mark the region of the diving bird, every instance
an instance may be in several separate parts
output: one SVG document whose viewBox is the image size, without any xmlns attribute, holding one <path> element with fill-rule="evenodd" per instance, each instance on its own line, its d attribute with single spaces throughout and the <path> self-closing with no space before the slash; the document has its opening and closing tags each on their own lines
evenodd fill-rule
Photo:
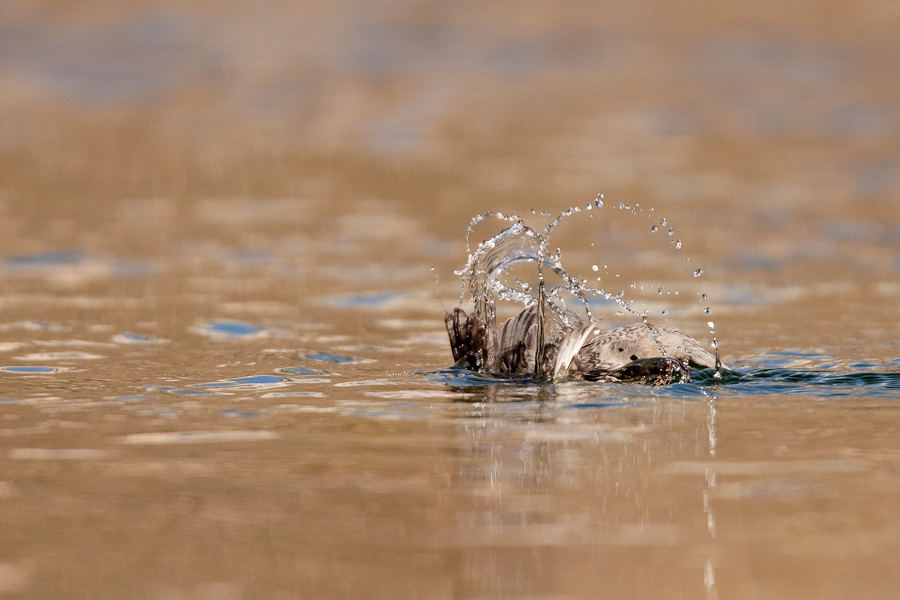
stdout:
<svg viewBox="0 0 900 600">
<path fill-rule="evenodd" d="M 535 304 L 495 327 L 489 327 L 475 314 L 469 314 L 459 308 L 445 314 L 445 322 L 450 340 L 451 350 L 456 364 L 474 371 L 498 375 L 532 375 L 536 378 L 555 379 L 567 376 L 602 382 L 632 381 L 658 385 L 689 380 L 691 368 L 723 368 L 716 356 L 704 349 L 698 341 L 674 329 L 643 322 L 598 333 L 596 322 L 572 329 L 558 342 L 544 342 L 542 315 Z"/>
</svg>

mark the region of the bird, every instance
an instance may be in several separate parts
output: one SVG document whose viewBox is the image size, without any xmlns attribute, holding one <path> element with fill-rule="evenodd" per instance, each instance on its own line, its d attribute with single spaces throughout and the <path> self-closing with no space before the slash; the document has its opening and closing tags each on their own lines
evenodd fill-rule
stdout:
<svg viewBox="0 0 900 600">
<path fill-rule="evenodd" d="M 488 327 L 476 313 L 470 314 L 458 307 L 444 315 L 452 352 L 456 365 L 473 371 L 502 376 L 532 376 L 537 379 L 555 380 L 570 377 L 599 382 L 632 382 L 662 385 L 678 381 L 690 381 L 690 369 L 723 368 L 717 357 L 703 348 L 699 342 L 675 329 L 642 322 L 598 333 L 596 322 L 571 328 L 558 342 L 544 342 L 542 315 L 536 303 L 495 327 Z"/>
</svg>

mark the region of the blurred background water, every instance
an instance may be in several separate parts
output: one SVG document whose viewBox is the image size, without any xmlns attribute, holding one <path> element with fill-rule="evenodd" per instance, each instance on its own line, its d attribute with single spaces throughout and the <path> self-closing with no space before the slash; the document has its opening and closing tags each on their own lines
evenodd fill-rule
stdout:
<svg viewBox="0 0 900 600">
<path fill-rule="evenodd" d="M 316 1 L 300 3 L 11 1 L 0 9 L 0 596 L 27 598 L 683 598 L 896 598 L 900 541 L 900 84 L 899 10 L 895 2 L 653 2 L 473 3 Z M 451 369 L 442 311 L 457 304 L 468 220 L 489 209 L 524 215 L 586 205 L 602 192 L 605 211 L 565 222 L 553 236 L 582 274 L 594 263 L 623 286 L 650 277 L 683 294 L 652 305 L 656 320 L 708 341 L 710 318 L 732 376 L 660 388 L 590 384 L 504 385 Z M 676 234 L 649 233 L 664 218 Z M 617 206 L 642 207 L 635 218 Z"/>
</svg>

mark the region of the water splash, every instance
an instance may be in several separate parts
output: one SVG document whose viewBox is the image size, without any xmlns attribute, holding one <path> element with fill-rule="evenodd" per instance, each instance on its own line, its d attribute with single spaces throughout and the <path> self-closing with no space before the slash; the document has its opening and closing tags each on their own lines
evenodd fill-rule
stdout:
<svg viewBox="0 0 900 600">
<path fill-rule="evenodd" d="M 573 206 L 561 212 L 540 230 L 528 225 L 518 215 L 492 211 L 485 212 L 471 219 L 466 231 L 467 262 L 464 268 L 454 272 L 460 279 L 460 305 L 469 300 L 473 306 L 475 314 L 488 332 L 493 331 L 497 324 L 498 302 L 521 303 L 525 308 L 538 307 L 537 352 L 534 363 L 536 377 L 558 372 L 560 362 L 572 359 L 580 347 L 573 347 L 574 340 L 584 342 L 604 315 L 596 316 L 593 309 L 598 305 L 615 305 L 615 316 L 635 315 L 652 330 L 662 357 L 668 356 L 657 335 L 656 326 L 648 321 L 651 308 L 635 309 L 634 299 L 626 299 L 624 289 L 617 292 L 588 283 L 586 278 L 571 274 L 562 266 L 562 249 L 550 247 L 551 234 L 561 222 L 588 211 L 600 210 L 604 207 L 602 195 L 586 207 Z M 472 237 L 477 226 L 493 219 L 507 225 L 503 230 L 472 248 Z M 519 274 L 521 264 L 529 264 L 537 267 L 536 281 L 532 272 L 530 281 Z M 675 231 L 663 217 L 650 231 L 655 234 L 662 227 L 667 229 L 667 237 L 674 237 Z M 635 215 L 643 211 L 639 206 L 620 203 L 611 207 Z M 681 240 L 669 240 L 679 251 L 683 245 Z M 671 312 L 665 307 L 657 313 L 667 317 Z M 589 266 L 595 274 L 601 270 L 597 263 Z M 635 282 L 630 284 L 630 289 L 637 290 L 639 285 Z M 697 268 L 693 277 L 698 277 L 703 271 Z M 604 273 L 609 274 L 609 265 L 603 265 Z M 662 296 L 663 286 L 658 286 L 658 294 Z M 650 208 L 646 216 L 651 216 L 654 209 Z M 550 214 L 544 211 L 540 214 L 548 218 Z M 718 349 L 714 336 L 712 345 Z M 602 274 L 595 281 L 602 282 Z M 484 365 L 489 372 L 492 365 Z"/>
</svg>

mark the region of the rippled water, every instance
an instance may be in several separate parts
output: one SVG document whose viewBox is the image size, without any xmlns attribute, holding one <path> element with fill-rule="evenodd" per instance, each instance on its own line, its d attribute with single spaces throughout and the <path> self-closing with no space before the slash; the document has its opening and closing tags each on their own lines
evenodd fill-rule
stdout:
<svg viewBox="0 0 900 600">
<path fill-rule="evenodd" d="M 98 1 L 79 6 L 53 2 L 4 4 L 0 15 L 0 596 L 28 598 L 800 598 L 895 598 L 900 587 L 900 307 L 900 94 L 894 5 L 876 0 L 849 8 L 808 4 L 609 3 L 598 5 L 360 3 L 128 5 Z M 453 368 L 442 315 L 458 303 L 470 216 L 492 211 L 548 221 L 568 207 L 588 205 L 600 192 L 607 207 L 560 221 L 551 239 L 570 271 L 708 345 L 715 336 L 728 372 L 695 371 L 692 381 L 663 386 L 494 378 Z M 589 304 L 610 328 L 640 319 L 613 300 Z M 472 246 L 496 233 L 488 220 L 472 229 Z"/>
</svg>

